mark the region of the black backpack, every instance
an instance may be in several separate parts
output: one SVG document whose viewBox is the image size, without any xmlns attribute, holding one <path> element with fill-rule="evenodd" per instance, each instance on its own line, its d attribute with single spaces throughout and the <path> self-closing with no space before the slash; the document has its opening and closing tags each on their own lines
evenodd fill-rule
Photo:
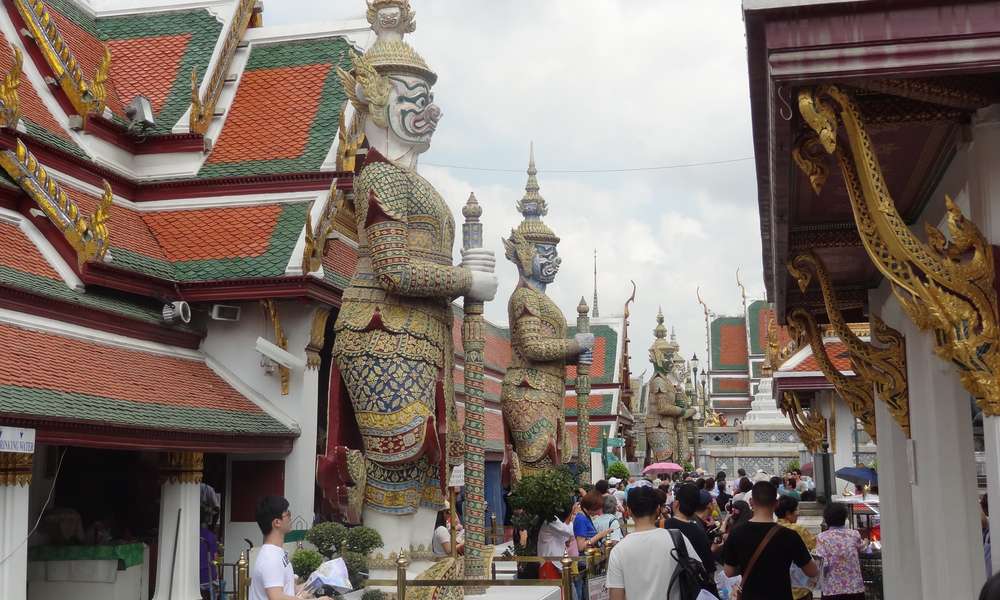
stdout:
<svg viewBox="0 0 1000 600">
<path fill-rule="evenodd" d="M 672 539 L 674 546 L 670 553 L 677 565 L 671 577 L 667 592 L 667 599 L 676 585 L 680 591 L 680 600 L 696 600 L 702 589 L 709 589 L 715 583 L 709 577 L 701 561 L 688 556 L 684 535 L 678 529 L 667 529 Z"/>
</svg>

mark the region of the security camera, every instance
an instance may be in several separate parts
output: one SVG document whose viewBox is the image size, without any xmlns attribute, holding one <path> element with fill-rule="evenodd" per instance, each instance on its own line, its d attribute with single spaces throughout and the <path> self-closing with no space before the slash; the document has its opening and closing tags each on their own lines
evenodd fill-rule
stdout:
<svg viewBox="0 0 1000 600">
<path fill-rule="evenodd" d="M 130 122 L 130 124 L 137 125 L 144 128 L 151 128 L 155 126 L 155 116 L 149 99 L 143 95 L 139 95 L 134 97 L 125 109 L 125 115 Z"/>
<path fill-rule="evenodd" d="M 256 349 L 259 353 L 286 368 L 304 370 L 306 365 L 305 359 L 300 358 L 262 337 L 258 337 L 255 345 Z"/>
<path fill-rule="evenodd" d="M 191 322 L 191 309 L 189 304 L 185 301 L 174 301 L 163 306 L 162 311 L 163 320 L 168 324 L 172 324 L 179 321 L 185 324 Z"/>
</svg>

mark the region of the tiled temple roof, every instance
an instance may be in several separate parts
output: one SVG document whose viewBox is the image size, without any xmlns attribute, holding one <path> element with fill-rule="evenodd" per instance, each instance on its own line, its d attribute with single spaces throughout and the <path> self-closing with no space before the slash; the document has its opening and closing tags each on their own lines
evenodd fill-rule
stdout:
<svg viewBox="0 0 1000 600">
<path fill-rule="evenodd" d="M 219 177 L 318 171 L 336 140 L 340 114 L 347 99 L 334 67 L 350 68 L 348 43 L 341 38 L 284 42 L 254 47 L 242 75 L 236 95 L 230 108 L 222 131 L 207 161 L 199 173 L 199 177 Z"/>
<path fill-rule="evenodd" d="M 29 293 L 75 304 L 163 326 L 161 311 L 162 303 L 131 298 L 127 299 L 122 295 L 112 295 L 93 290 L 79 291 L 69 287 L 20 228 L 12 224 L 0 220 L 0 286 L 16 289 Z"/>
<path fill-rule="evenodd" d="M 600 447 L 602 437 L 606 434 L 611 438 L 611 430 L 613 423 L 592 423 L 589 424 L 589 442 L 592 448 Z M 577 440 L 577 425 L 574 423 L 567 423 L 566 428 L 566 434 L 569 439 L 571 450 L 571 456 L 576 456 L 578 447 Z"/>
<path fill-rule="evenodd" d="M 4 360 L 0 362 L 0 414 L 10 418 L 39 418 L 87 423 L 101 426 L 156 430 L 183 431 L 204 434 L 237 435 L 242 434 L 292 436 L 296 433 L 273 418 L 226 383 L 200 359 L 163 354 L 141 349 L 120 347 L 4 323 L 0 325 L 0 347 L 5 348 Z"/>
<path fill-rule="evenodd" d="M 138 94 L 149 97 L 156 119 L 156 132 L 169 132 L 191 105 L 191 72 L 196 69 L 200 78 L 204 76 L 223 26 L 207 9 L 145 12 L 96 19 L 69 0 L 47 0 L 47 5 L 54 21 L 67 44 L 79 62 L 85 76 L 92 77 L 101 61 L 106 44 L 112 55 L 111 70 L 105 86 L 107 93 L 107 105 L 118 120 L 124 119 L 124 107 Z"/>
<path fill-rule="evenodd" d="M 805 346 L 789 358 L 777 371 L 777 376 L 790 373 L 803 374 L 807 373 L 822 376 L 818 363 L 809 346 Z M 838 338 L 825 338 L 824 343 L 828 355 L 837 369 L 844 373 L 853 373 L 848 347 Z"/>
<path fill-rule="evenodd" d="M 293 250 L 304 226 L 307 203 L 274 203 L 224 207 L 192 208 L 179 210 L 139 211 L 117 204 L 111 209 L 108 224 L 111 246 L 112 264 L 124 269 L 173 281 L 203 281 L 260 277 L 278 277 L 284 275 Z M 63 187 L 85 214 L 96 207 L 98 199 L 91 194 L 69 186 Z"/>
<path fill-rule="evenodd" d="M 743 378 L 729 378 L 717 377 L 712 379 L 712 387 L 711 394 L 722 395 L 730 394 L 745 397 L 749 392 L 749 379 Z"/>
<path fill-rule="evenodd" d="M 587 402 L 588 414 L 591 416 L 615 416 L 614 407 L 615 409 L 614 394 L 604 393 L 596 393 L 590 395 Z M 577 417 L 579 412 L 577 396 L 567 394 L 564 399 L 564 406 L 566 417 Z"/>
<path fill-rule="evenodd" d="M 620 337 L 618 332 L 609 325 L 591 325 L 591 332 L 595 337 L 595 343 L 593 353 L 593 362 L 590 369 L 590 378 L 591 384 L 603 384 L 618 383 L 620 378 L 619 359 Z M 566 370 L 567 384 L 575 384 L 576 375 L 576 365 L 568 365 Z M 576 326 L 568 328 L 567 337 L 572 338 L 576 332 Z"/>
<path fill-rule="evenodd" d="M 748 368 L 748 353 L 745 321 L 743 317 L 718 317 L 711 322 L 711 348 L 712 354 L 711 367 L 712 371 L 741 371 L 746 372 Z"/>
</svg>

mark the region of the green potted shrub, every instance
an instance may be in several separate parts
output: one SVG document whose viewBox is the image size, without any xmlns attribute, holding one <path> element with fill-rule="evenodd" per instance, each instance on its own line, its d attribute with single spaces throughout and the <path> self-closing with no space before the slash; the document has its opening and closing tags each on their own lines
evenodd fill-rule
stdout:
<svg viewBox="0 0 1000 600">
<path fill-rule="evenodd" d="M 291 560 L 294 574 L 304 580 L 307 578 L 326 560 L 323 555 L 316 551 L 302 548 L 298 548 L 293 554 Z"/>
<path fill-rule="evenodd" d="M 606 478 L 614 477 L 619 479 L 626 480 L 631 476 L 627 466 L 623 462 L 617 461 L 608 466 L 606 474 Z"/>
<path fill-rule="evenodd" d="M 537 555 L 538 532 L 543 524 L 558 517 L 571 506 L 573 495 L 576 489 L 576 481 L 569 471 L 563 468 L 545 470 L 537 474 L 525 476 L 513 486 L 509 501 L 513 513 L 511 519 L 514 526 L 528 531 L 527 545 L 521 547 L 515 543 L 515 551 L 517 555 L 528 556 Z M 538 565 L 525 563 L 530 568 L 525 568 L 524 576 L 531 578 L 536 577 Z"/>
<path fill-rule="evenodd" d="M 305 577 L 326 560 L 337 558 L 343 558 L 346 564 L 350 580 L 355 589 L 363 586 L 368 568 L 367 556 L 376 549 L 383 547 L 383 542 L 378 532 L 372 528 L 361 526 L 348 528 L 341 524 L 333 522 L 316 524 L 306 533 L 306 540 L 316 546 L 321 559 L 314 567 L 305 573 Z M 303 563 L 308 559 L 302 557 Z M 295 555 L 304 551 L 298 550 Z M 293 555 L 293 570 L 295 568 Z"/>
</svg>

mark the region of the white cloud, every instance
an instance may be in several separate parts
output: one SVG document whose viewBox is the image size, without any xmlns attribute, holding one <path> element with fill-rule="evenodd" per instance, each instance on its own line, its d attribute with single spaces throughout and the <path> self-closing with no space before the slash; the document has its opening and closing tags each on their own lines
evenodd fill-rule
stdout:
<svg viewBox="0 0 1000 600">
<path fill-rule="evenodd" d="M 456 212 L 473 190 L 484 208 L 485 236 L 497 256 L 501 285 L 496 301 L 487 306 L 487 316 L 495 322 L 506 323 L 506 303 L 516 281 L 514 267 L 504 259 L 500 239 L 521 221 L 513 206 L 523 193 L 525 174 L 469 171 L 429 166 L 425 163 L 525 169 L 529 141 L 535 141 L 541 191 L 551 209 L 546 221 L 561 238 L 562 270 L 549 292 L 572 321 L 579 296 L 592 297 L 593 249 L 598 249 L 601 314 L 621 313 L 634 279 L 639 287 L 631 321 L 633 373 L 644 371 L 658 305 L 663 307 L 668 326 L 675 326 L 685 356 L 696 352 L 704 359 L 704 321 L 694 293 L 697 285 L 714 312 L 735 314 L 741 307 L 734 273 L 739 265 L 750 295 L 762 296 L 763 288 L 754 172 L 752 162 L 669 170 L 603 174 L 546 173 L 544 169 L 607 169 L 720 160 L 752 156 L 745 43 L 738 0 L 682 0 L 642 3 L 625 0 L 539 2 L 535 0 L 410 0 L 417 13 L 417 32 L 409 39 L 440 77 L 434 93 L 445 114 L 420 172 L 435 185 Z M 277 24 L 358 17 L 364 13 L 364 0 L 269 0 L 265 6 L 265 23 Z"/>
</svg>

